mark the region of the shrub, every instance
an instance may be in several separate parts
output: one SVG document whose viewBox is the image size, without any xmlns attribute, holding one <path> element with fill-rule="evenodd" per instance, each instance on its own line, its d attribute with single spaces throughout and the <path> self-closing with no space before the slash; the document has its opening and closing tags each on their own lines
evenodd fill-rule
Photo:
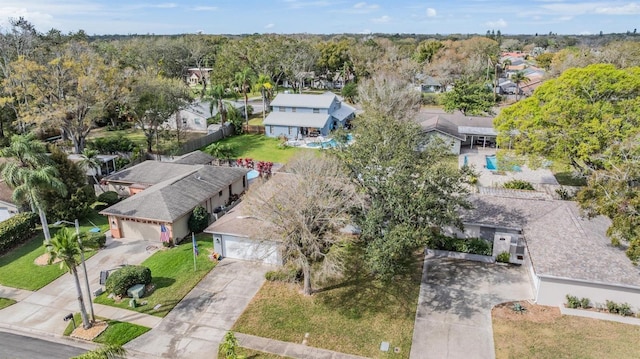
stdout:
<svg viewBox="0 0 640 359">
<path fill-rule="evenodd" d="M 439 94 L 431 93 L 423 93 L 422 96 L 422 105 L 426 105 L 428 106 L 430 105 L 437 106 L 441 105 L 441 99 Z"/>
<path fill-rule="evenodd" d="M 580 307 L 586 309 L 590 308 L 590 300 L 587 298 L 581 298 L 580 301 Z"/>
<path fill-rule="evenodd" d="M 148 267 L 130 265 L 122 268 L 116 271 L 109 276 L 106 282 L 105 287 L 107 292 L 120 296 L 125 296 L 128 289 L 137 284 L 150 284 L 152 279 L 151 271 Z"/>
<path fill-rule="evenodd" d="M 265 279 L 269 281 L 274 281 L 296 283 L 301 277 L 301 271 L 294 265 L 288 264 L 276 270 L 268 271 L 265 275 Z"/>
<path fill-rule="evenodd" d="M 535 190 L 532 184 L 526 181 L 520 180 L 516 180 L 515 179 L 504 183 L 503 187 L 509 189 L 526 190 Z"/>
<path fill-rule="evenodd" d="M 6 252 L 14 248 L 18 245 L 30 239 L 35 233 L 35 228 L 38 221 L 38 215 L 32 212 L 22 212 L 0 223 L 0 253 Z"/>
<path fill-rule="evenodd" d="M 111 136 L 107 137 L 97 138 L 94 140 L 87 142 L 87 148 L 94 150 L 96 150 L 100 153 L 107 154 L 113 154 L 117 152 L 132 152 L 136 146 L 134 142 L 130 139 L 126 137 L 120 136 Z"/>
<path fill-rule="evenodd" d="M 580 308 L 581 304 L 580 300 L 576 296 L 566 295 L 567 303 L 567 307 L 573 309 Z"/>
<path fill-rule="evenodd" d="M 510 257 L 510 253 L 508 252 L 502 252 L 498 254 L 496 258 L 496 261 L 502 263 L 509 263 Z"/>
<path fill-rule="evenodd" d="M 203 206 L 197 206 L 193 211 L 193 212 L 189 218 L 188 222 L 188 226 L 190 231 L 196 233 L 200 233 L 209 225 L 210 215 Z"/>
<path fill-rule="evenodd" d="M 624 316 L 629 316 L 633 315 L 633 312 L 632 312 L 629 304 L 627 303 L 618 304 L 618 303 L 608 300 L 606 302 L 606 306 L 609 313 L 618 314 Z"/>
<path fill-rule="evenodd" d="M 556 194 L 558 194 L 559 198 L 562 200 L 572 200 L 574 196 L 568 191 L 564 187 L 560 187 L 555 190 Z"/>
<path fill-rule="evenodd" d="M 113 191 L 107 191 L 102 193 L 97 197 L 97 201 L 106 203 L 106 204 L 110 206 L 119 202 L 120 198 L 117 192 Z"/>
<path fill-rule="evenodd" d="M 104 233 L 90 233 L 86 235 L 88 236 L 84 239 L 84 242 L 86 247 L 97 248 L 102 248 L 105 246 L 106 242 L 106 234 Z"/>
<path fill-rule="evenodd" d="M 492 243 L 481 238 L 454 238 L 442 235 L 437 235 L 431 242 L 431 247 L 434 249 L 451 251 L 475 254 L 491 256 L 492 252 Z"/>
<path fill-rule="evenodd" d="M 227 332 L 222 342 L 219 347 L 219 353 L 222 354 L 222 357 L 228 359 L 237 359 L 241 357 L 236 353 L 239 346 L 238 342 L 233 332 Z"/>
</svg>

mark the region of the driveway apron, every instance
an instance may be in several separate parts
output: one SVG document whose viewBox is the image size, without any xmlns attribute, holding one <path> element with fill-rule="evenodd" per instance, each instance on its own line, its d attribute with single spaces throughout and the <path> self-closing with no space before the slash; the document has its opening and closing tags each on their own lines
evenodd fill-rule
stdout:
<svg viewBox="0 0 640 359">
<path fill-rule="evenodd" d="M 139 353 L 149 357 L 176 358 L 216 358 L 219 344 L 265 281 L 265 273 L 275 267 L 258 263 L 229 259 L 223 259 L 162 321 L 156 328 L 126 344 L 125 348 L 133 353 Z"/>
<path fill-rule="evenodd" d="M 427 256 L 425 261 L 410 357 L 414 359 L 431 358 L 443 359 L 448 358 L 495 358 L 491 314 L 491 309 L 497 304 L 509 301 L 533 299 L 532 287 L 525 267 L 496 265 L 455 259 Z"/>
</svg>

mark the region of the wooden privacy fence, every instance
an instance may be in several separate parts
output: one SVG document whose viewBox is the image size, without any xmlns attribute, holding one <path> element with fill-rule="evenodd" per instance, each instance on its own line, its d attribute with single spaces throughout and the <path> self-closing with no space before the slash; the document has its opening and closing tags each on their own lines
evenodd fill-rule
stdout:
<svg viewBox="0 0 640 359">
<path fill-rule="evenodd" d="M 265 128 L 264 126 L 246 125 L 243 128 L 245 133 L 252 134 L 265 134 Z"/>
<path fill-rule="evenodd" d="M 183 144 L 178 151 L 176 155 L 179 156 L 199 149 L 210 144 L 220 140 L 233 134 L 233 126 L 227 124 L 219 129 L 219 130 L 202 137 L 190 140 Z"/>
</svg>

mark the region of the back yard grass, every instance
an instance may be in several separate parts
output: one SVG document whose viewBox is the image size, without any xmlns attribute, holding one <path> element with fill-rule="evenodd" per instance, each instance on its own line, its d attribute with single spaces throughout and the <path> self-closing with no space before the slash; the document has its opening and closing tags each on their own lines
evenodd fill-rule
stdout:
<svg viewBox="0 0 640 359">
<path fill-rule="evenodd" d="M 137 145 L 143 148 L 146 148 L 146 138 L 142 130 L 132 128 L 130 129 L 109 131 L 106 127 L 93 129 L 91 132 L 88 139 L 91 140 L 96 138 L 109 137 L 124 137 L 128 138 Z M 192 139 L 201 137 L 207 134 L 196 132 L 186 132 L 180 136 L 185 136 L 185 138 L 180 140 L 182 143 Z M 167 144 L 173 141 L 175 136 L 170 140 L 160 137 L 160 146 L 163 147 Z M 155 139 L 152 146 L 155 148 Z"/>
<path fill-rule="evenodd" d="M 640 346 L 637 340 L 640 336 L 640 326 L 636 326 L 609 321 L 570 316 L 562 316 L 558 308 L 534 305 L 524 302 L 520 302 L 527 310 L 522 314 L 518 314 L 512 310 L 513 303 L 507 303 L 497 306 L 493 310 L 493 327 L 496 358 L 534 358 L 538 359 L 575 358 L 640 358 Z"/>
<path fill-rule="evenodd" d="M 32 239 L 8 253 L 0 257 L 0 285 L 29 290 L 38 290 L 59 277 L 66 272 L 60 268 L 59 264 L 40 266 L 33 262 L 46 251 L 43 245 L 44 236 L 40 228 L 37 235 Z M 94 213 L 85 220 L 81 221 L 80 232 L 84 233 L 95 226 L 90 222 L 94 223 L 104 232 L 108 230 L 108 223 L 106 217 Z M 87 251 L 84 258 L 89 259 L 96 251 Z M 58 227 L 51 227 L 50 232 L 53 237 L 57 231 Z"/>
<path fill-rule="evenodd" d="M 250 158 L 259 161 L 268 161 L 278 163 L 286 163 L 299 152 L 306 151 L 318 151 L 311 149 L 306 149 L 291 147 L 280 147 L 280 140 L 268 137 L 261 134 L 242 134 L 244 135 L 233 136 L 217 142 L 217 143 L 230 145 L 233 149 L 235 158 Z"/>
<path fill-rule="evenodd" d="M 150 268 L 152 275 L 152 282 L 155 286 L 153 293 L 145 296 L 138 301 L 140 305 L 135 308 L 129 308 L 129 298 L 124 298 L 120 301 L 109 298 L 107 292 L 95 298 L 94 302 L 162 317 L 166 316 L 199 281 L 214 268 L 216 263 L 208 258 L 213 249 L 213 243 L 210 235 L 202 233 L 196 236 L 200 254 L 196 258 L 196 268 L 194 272 L 193 252 L 191 240 L 187 240 L 177 246 L 164 250 L 159 250 L 140 265 Z M 157 305 L 161 305 L 158 310 L 153 309 Z"/>
<path fill-rule="evenodd" d="M 280 282 L 266 282 L 234 326 L 233 331 L 295 343 L 302 343 L 305 333 L 309 333 L 308 344 L 310 346 L 373 358 L 409 358 L 421 275 L 421 262 L 413 274 L 392 283 L 384 284 L 367 277 L 348 278 L 346 281 L 321 289 L 312 296 L 302 296 L 300 285 Z M 390 342 L 391 348 L 400 347 L 400 353 L 384 353 L 379 350 L 381 341 Z"/>
</svg>

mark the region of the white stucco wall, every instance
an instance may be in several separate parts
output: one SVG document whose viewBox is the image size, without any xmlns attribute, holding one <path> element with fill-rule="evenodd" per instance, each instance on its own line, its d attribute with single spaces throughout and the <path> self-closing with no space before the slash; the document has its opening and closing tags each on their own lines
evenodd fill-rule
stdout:
<svg viewBox="0 0 640 359">
<path fill-rule="evenodd" d="M 539 276 L 539 286 L 536 298 L 536 303 L 542 305 L 559 306 L 566 302 L 566 296 L 567 294 L 581 298 L 586 298 L 590 299 L 592 305 L 604 305 L 608 299 L 617 303 L 629 303 L 635 313 L 640 311 L 640 288 L 633 288 L 602 284 L 590 283 L 559 278 L 555 278 Z"/>
<path fill-rule="evenodd" d="M 455 138 L 446 135 L 437 131 L 432 131 L 425 134 L 427 138 L 435 137 L 442 141 L 450 150 L 452 154 L 459 155 L 461 146 L 461 141 Z"/>
</svg>

